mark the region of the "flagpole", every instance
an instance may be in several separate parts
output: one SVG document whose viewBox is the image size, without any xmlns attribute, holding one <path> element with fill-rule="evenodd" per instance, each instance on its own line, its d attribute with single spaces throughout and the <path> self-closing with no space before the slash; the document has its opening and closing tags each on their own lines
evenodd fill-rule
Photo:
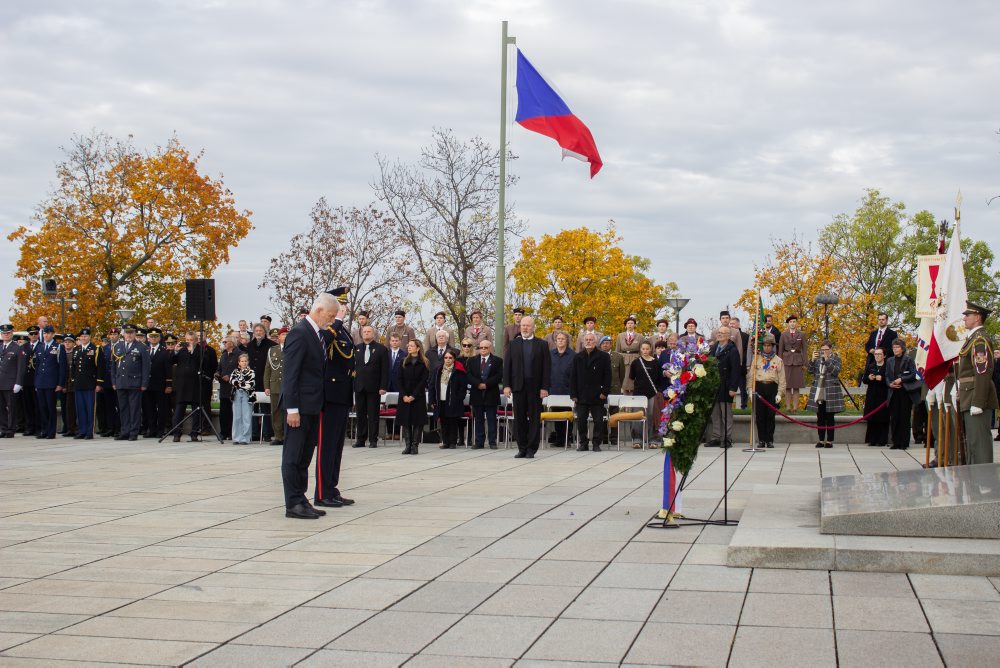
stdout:
<svg viewBox="0 0 1000 668">
<path fill-rule="evenodd" d="M 762 308 L 762 303 L 759 286 L 758 289 L 758 296 L 757 313 L 754 318 L 754 323 L 753 338 L 747 343 L 753 346 L 753 357 L 751 377 L 750 406 L 750 430 L 749 447 L 743 451 L 754 452 L 763 451 L 755 446 L 756 430 L 755 432 L 756 418 L 756 408 L 758 404 L 756 393 L 757 364 L 756 355 L 760 354 L 758 338 Z"/>
<path fill-rule="evenodd" d="M 499 165 L 498 216 L 498 254 L 496 280 L 495 313 L 494 332 L 498 337 L 505 324 L 505 281 L 506 277 L 504 257 L 505 249 L 505 210 L 506 168 L 507 94 L 507 46 L 516 43 L 515 37 L 508 36 L 508 23 L 505 19 L 502 23 L 501 56 L 500 128 Z"/>
</svg>

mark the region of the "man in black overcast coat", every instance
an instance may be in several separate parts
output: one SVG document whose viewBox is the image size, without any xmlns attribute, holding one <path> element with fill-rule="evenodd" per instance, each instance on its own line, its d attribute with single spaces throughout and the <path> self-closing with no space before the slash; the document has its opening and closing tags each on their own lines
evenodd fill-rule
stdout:
<svg viewBox="0 0 1000 668">
<path fill-rule="evenodd" d="M 534 337 L 534 324 L 532 316 L 523 316 L 519 324 L 520 336 L 510 342 L 503 361 L 503 372 L 504 394 L 513 397 L 515 431 L 518 448 L 517 458 L 533 458 L 538 448 L 541 432 L 542 399 L 547 397 L 550 383 L 551 359 L 548 345 L 541 339 Z"/>
</svg>

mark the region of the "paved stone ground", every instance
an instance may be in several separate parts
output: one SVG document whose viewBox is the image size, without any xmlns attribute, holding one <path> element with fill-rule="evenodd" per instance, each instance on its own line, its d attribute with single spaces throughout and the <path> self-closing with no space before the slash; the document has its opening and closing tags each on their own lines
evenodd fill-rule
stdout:
<svg viewBox="0 0 1000 668">
<path fill-rule="evenodd" d="M 0 665 L 48 665 L 65 662 L 257 666 L 284 665 L 407 666 L 664 665 L 995 665 L 1000 652 L 1000 578 L 726 568 L 723 564 L 732 528 L 713 526 L 666 531 L 643 528 L 660 503 L 662 459 L 656 452 L 583 453 L 546 450 L 533 460 L 514 460 L 511 451 L 445 451 L 427 445 L 418 457 L 401 457 L 397 447 L 346 450 L 343 492 L 358 503 L 313 522 L 284 519 L 278 470 L 279 448 L 209 444 L 17 439 L 0 441 Z M 729 517 L 737 518 L 755 483 L 816 484 L 822 475 L 915 467 L 923 453 L 839 446 L 829 451 L 793 445 L 756 455 L 731 450 Z M 718 515 L 722 481 L 720 450 L 703 450 L 683 509 L 692 516 Z"/>
</svg>

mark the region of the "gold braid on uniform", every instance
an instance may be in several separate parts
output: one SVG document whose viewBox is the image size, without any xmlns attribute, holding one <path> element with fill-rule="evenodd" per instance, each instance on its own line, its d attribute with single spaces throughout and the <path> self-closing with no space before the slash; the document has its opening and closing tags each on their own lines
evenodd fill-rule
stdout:
<svg viewBox="0 0 1000 668">
<path fill-rule="evenodd" d="M 111 356 L 114 362 L 120 362 L 125 356 L 124 352 L 120 355 L 117 354 L 115 350 L 116 346 L 111 346 Z M 124 346 L 123 349 L 124 351 Z"/>
<path fill-rule="evenodd" d="M 334 339 L 328 347 L 327 353 L 329 359 L 333 359 L 333 350 L 344 359 L 347 360 L 354 358 L 354 350 L 353 343 L 350 349 L 350 353 L 346 354 L 343 352 L 338 344 L 338 333 L 330 325 L 327 329 L 334 335 Z"/>
</svg>

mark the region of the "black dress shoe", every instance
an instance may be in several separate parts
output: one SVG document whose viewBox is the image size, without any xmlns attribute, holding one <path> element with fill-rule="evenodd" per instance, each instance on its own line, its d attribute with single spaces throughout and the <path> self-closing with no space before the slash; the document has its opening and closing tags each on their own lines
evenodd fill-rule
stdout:
<svg viewBox="0 0 1000 668">
<path fill-rule="evenodd" d="M 535 457 L 535 453 L 534 452 L 530 452 L 526 454 L 526 458 L 533 458 Z"/>
<path fill-rule="evenodd" d="M 515 458 L 526 458 L 527 456 L 527 454 L 522 452 L 518 452 L 514 457 Z"/>
<path fill-rule="evenodd" d="M 492 444 L 488 446 L 490 447 L 488 448 L 493 449 L 497 449 L 497 445 L 496 444 Z"/>
<path fill-rule="evenodd" d="M 297 505 L 286 510 L 286 518 L 305 519 L 317 519 L 321 516 L 309 506 L 302 504 L 297 504 Z"/>
<path fill-rule="evenodd" d="M 592 449 L 594 453 L 595 452 L 601 452 L 601 449 L 599 445 L 594 445 Z"/>
<path fill-rule="evenodd" d="M 175 434 L 172 439 L 174 443 L 180 442 L 181 440 L 181 435 L 179 434 Z"/>
<path fill-rule="evenodd" d="M 78 434 L 72 438 L 74 438 L 74 440 L 78 440 L 86 438 L 84 434 Z"/>
<path fill-rule="evenodd" d="M 84 437 L 85 440 L 93 440 L 94 436 L 91 434 L 89 434 Z"/>
<path fill-rule="evenodd" d="M 377 444 L 371 444 L 367 446 L 370 448 L 376 448 L 378 447 Z"/>
<path fill-rule="evenodd" d="M 830 449 L 828 448 L 833 448 L 833 443 L 831 442 L 827 442 L 824 447 Z"/>
<path fill-rule="evenodd" d="M 114 440 L 120 441 L 121 440 L 127 440 L 129 436 L 125 435 L 117 435 Z"/>
<path fill-rule="evenodd" d="M 484 446 L 482 445 L 475 445 L 470 447 L 472 448 L 470 449 L 484 449 Z"/>
<path fill-rule="evenodd" d="M 713 440 L 705 443 L 705 447 L 720 447 L 721 444 L 720 441 Z"/>
<path fill-rule="evenodd" d="M 190 437 L 190 441 L 193 442 L 201 442 L 199 435 L 195 435 L 193 433 Z"/>
<path fill-rule="evenodd" d="M 279 439 L 273 439 L 270 441 L 270 445 L 275 446 L 279 445 L 283 445 L 283 440 Z"/>
<path fill-rule="evenodd" d="M 585 445 L 580 445 L 577 449 L 577 451 L 582 452 L 589 451 L 589 446 Z"/>
<path fill-rule="evenodd" d="M 138 437 L 137 435 L 132 435 L 128 437 L 129 442 L 130 441 L 137 441 Z"/>
<path fill-rule="evenodd" d="M 772 442 L 768 442 L 765 446 L 767 448 L 773 449 L 775 447 L 773 443 Z"/>
<path fill-rule="evenodd" d="M 339 491 L 335 493 L 333 498 L 340 502 L 342 505 L 347 506 L 352 505 L 356 502 L 352 499 L 348 499 L 340 495 Z"/>
<path fill-rule="evenodd" d="M 351 447 L 356 448 L 364 448 L 366 444 L 362 443 L 356 443 Z"/>
<path fill-rule="evenodd" d="M 815 448 L 822 448 L 824 447 L 824 443 L 822 442 L 817 442 L 815 446 Z"/>
<path fill-rule="evenodd" d="M 330 498 L 328 499 L 317 499 L 313 502 L 315 506 L 337 508 L 346 505 L 339 500 L 334 498 Z"/>
<path fill-rule="evenodd" d="M 307 502 L 306 506 L 310 507 L 308 508 L 320 516 L 324 516 L 328 513 L 326 511 L 321 509 L 317 509 Z"/>
</svg>

